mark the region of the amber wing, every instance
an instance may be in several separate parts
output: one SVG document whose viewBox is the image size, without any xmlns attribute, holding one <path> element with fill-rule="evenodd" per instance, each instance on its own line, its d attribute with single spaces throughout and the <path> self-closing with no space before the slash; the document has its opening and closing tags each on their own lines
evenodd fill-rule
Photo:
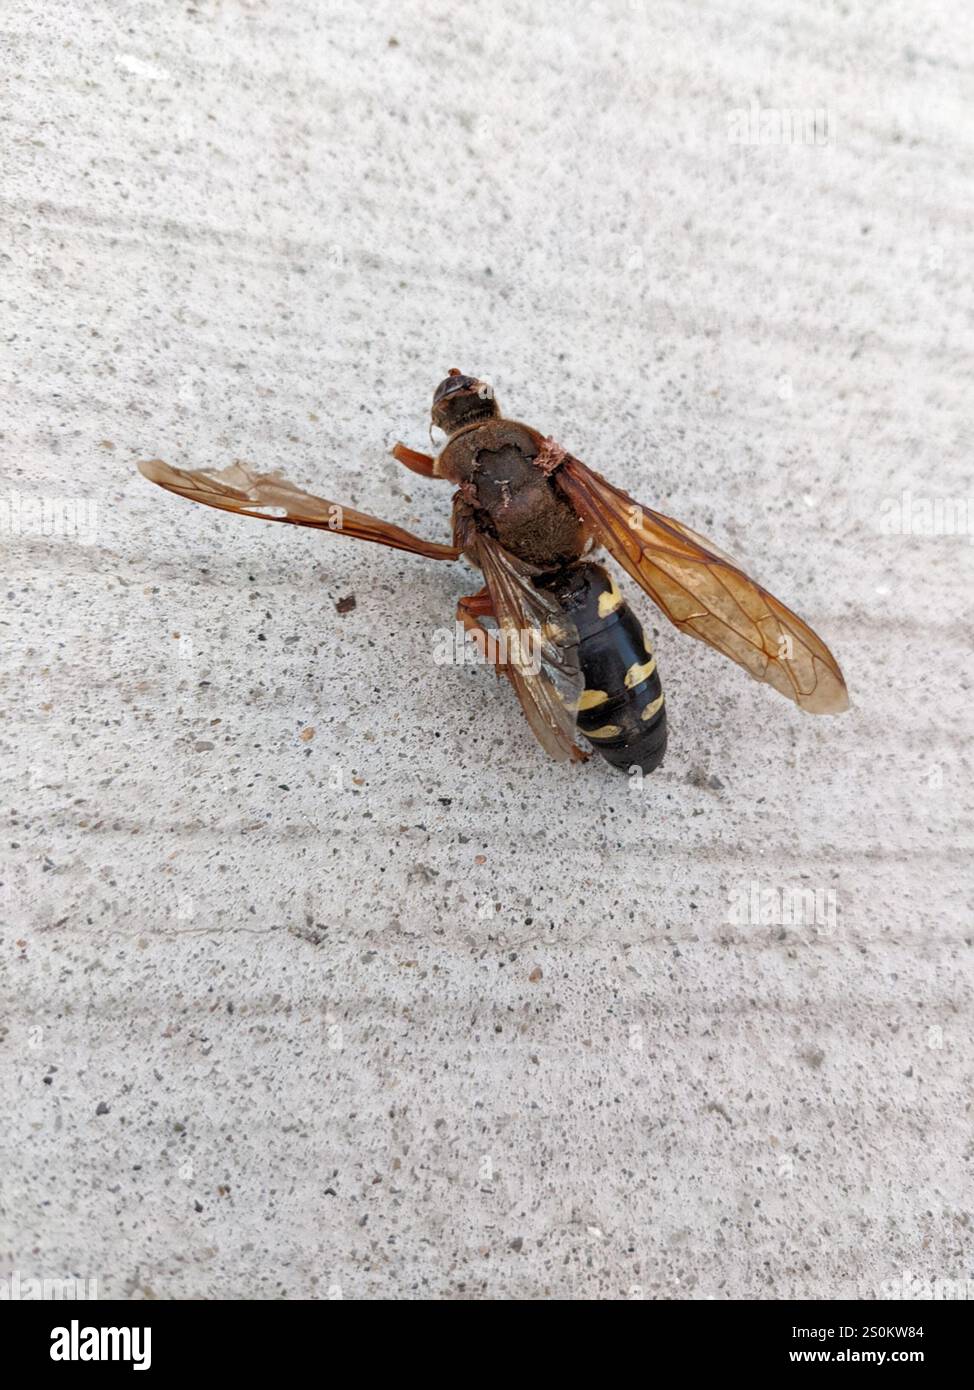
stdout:
<svg viewBox="0 0 974 1390">
<path fill-rule="evenodd" d="M 537 590 L 531 580 L 532 570 L 510 554 L 489 535 L 479 532 L 471 545 L 489 591 L 506 660 L 505 668 L 531 727 L 542 747 L 559 762 L 584 756 L 574 743 L 577 702 L 584 687 L 578 656 L 578 635 L 574 625 L 550 594 Z"/>
<path fill-rule="evenodd" d="M 198 503 L 242 515 L 319 529 L 350 536 L 436 559 L 455 560 L 461 554 L 455 547 L 424 540 L 396 525 L 303 491 L 276 473 L 259 474 L 240 461 L 222 470 L 186 470 L 175 468 L 160 460 L 139 462 L 139 469 L 146 478 L 164 488 Z"/>
<path fill-rule="evenodd" d="M 848 708 L 848 694 L 840 668 L 828 647 L 802 620 L 707 541 L 678 522 L 640 504 L 573 457 L 567 454 L 551 475 L 580 517 L 590 525 L 599 543 L 603 544 L 679 629 L 707 643 L 810 713 L 838 713 Z"/>
</svg>

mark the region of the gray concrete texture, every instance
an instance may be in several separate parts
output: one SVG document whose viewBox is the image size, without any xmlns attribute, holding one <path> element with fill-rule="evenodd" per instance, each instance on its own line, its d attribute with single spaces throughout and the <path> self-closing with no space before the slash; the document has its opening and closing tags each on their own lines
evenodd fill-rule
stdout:
<svg viewBox="0 0 974 1390">
<path fill-rule="evenodd" d="M 4 6 L 2 163 L 4 702 L 2 1274 L 95 1277 L 102 1296 L 454 1299 L 886 1297 L 904 1281 L 971 1279 L 971 569 L 971 20 L 960 5 L 786 3 L 242 3 L 93 5 L 50 1 Z M 452 365 L 491 377 L 507 413 L 535 424 L 640 497 L 711 536 L 818 628 L 842 661 L 855 707 L 841 718 L 812 719 L 670 625 L 626 582 L 655 640 L 672 726 L 666 767 L 640 786 L 599 763 L 560 767 L 535 746 L 508 686 L 476 666 L 436 666 L 432 646 L 475 573 L 344 539 L 219 515 L 154 490 L 134 469 L 147 456 L 190 467 L 245 460 L 436 539 L 448 538 L 450 488 L 406 473 L 385 452 L 394 439 L 425 447 L 431 389 Z"/>
</svg>

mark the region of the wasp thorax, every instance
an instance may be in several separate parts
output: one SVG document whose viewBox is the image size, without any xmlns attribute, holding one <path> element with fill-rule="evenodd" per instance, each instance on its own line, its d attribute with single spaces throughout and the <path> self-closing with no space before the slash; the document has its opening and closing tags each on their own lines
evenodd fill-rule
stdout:
<svg viewBox="0 0 974 1390">
<path fill-rule="evenodd" d="M 464 374 L 454 367 L 438 386 L 434 394 L 432 408 L 432 423 L 448 434 L 452 434 L 462 427 L 476 421 L 498 416 L 499 412 L 491 384 Z"/>
</svg>

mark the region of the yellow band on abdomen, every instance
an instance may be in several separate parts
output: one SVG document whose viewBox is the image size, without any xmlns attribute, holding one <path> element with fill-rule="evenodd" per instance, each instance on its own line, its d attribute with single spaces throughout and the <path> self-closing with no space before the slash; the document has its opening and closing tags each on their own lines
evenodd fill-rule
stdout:
<svg viewBox="0 0 974 1390">
<path fill-rule="evenodd" d="M 649 660 L 643 664 L 636 663 L 630 667 L 625 676 L 625 687 L 631 689 L 650 677 L 656 669 L 656 658 L 652 655 Z"/>
<path fill-rule="evenodd" d="M 645 707 L 641 712 L 641 720 L 648 720 L 658 713 L 664 703 L 664 695 L 660 693 L 660 696 Z"/>
</svg>

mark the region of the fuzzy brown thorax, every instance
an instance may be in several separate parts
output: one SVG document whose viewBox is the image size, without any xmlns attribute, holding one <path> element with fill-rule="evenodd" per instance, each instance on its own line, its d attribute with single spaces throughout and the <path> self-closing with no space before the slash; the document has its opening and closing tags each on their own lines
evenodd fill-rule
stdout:
<svg viewBox="0 0 974 1390">
<path fill-rule="evenodd" d="M 496 416 L 469 424 L 455 431 L 435 463 L 436 474 L 456 484 L 473 513 L 476 526 L 492 534 L 515 556 L 546 571 L 553 569 L 582 554 L 587 542 L 587 532 L 567 501 L 556 490 L 544 468 L 536 461 L 545 444 L 540 435 L 528 426 Z"/>
</svg>

